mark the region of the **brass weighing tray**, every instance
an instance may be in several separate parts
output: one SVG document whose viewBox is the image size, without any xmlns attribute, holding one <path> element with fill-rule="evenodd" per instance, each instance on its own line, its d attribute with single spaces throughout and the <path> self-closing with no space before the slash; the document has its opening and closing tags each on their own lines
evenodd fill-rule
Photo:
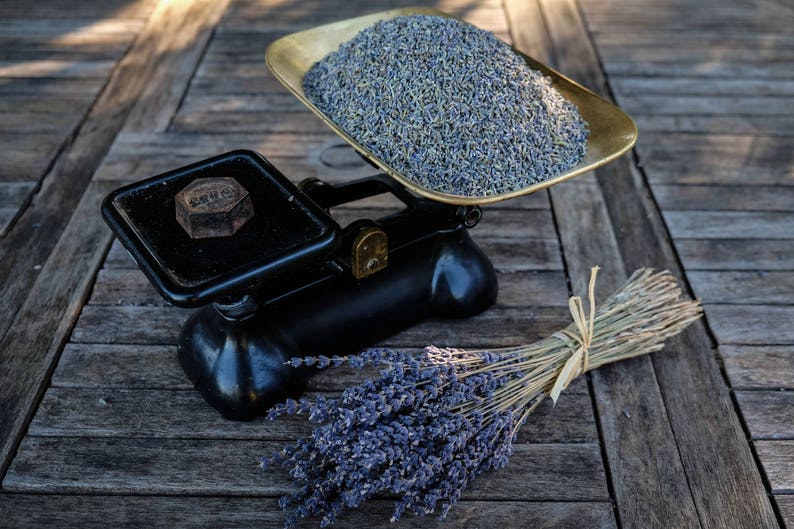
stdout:
<svg viewBox="0 0 794 529">
<path fill-rule="evenodd" d="M 392 10 L 345 20 L 290 34 L 272 43 L 267 49 L 266 60 L 268 66 L 278 80 L 284 84 L 298 99 L 317 115 L 335 132 L 386 173 L 413 192 L 436 201 L 460 205 L 486 204 L 530 194 L 587 172 L 606 164 L 627 152 L 636 143 L 637 129 L 631 118 L 615 105 L 572 80 L 515 49 L 513 51 L 524 59 L 529 66 L 551 78 L 554 87 L 566 98 L 575 104 L 583 118 L 587 121 L 590 130 L 586 152 L 582 160 L 570 170 L 558 176 L 515 191 L 485 196 L 463 196 L 439 192 L 419 185 L 385 163 L 349 135 L 336 123 L 308 100 L 302 88 L 302 79 L 313 64 L 337 49 L 343 43 L 352 39 L 357 33 L 379 21 L 406 15 L 432 15 L 457 18 L 431 8 L 412 7 Z"/>
</svg>

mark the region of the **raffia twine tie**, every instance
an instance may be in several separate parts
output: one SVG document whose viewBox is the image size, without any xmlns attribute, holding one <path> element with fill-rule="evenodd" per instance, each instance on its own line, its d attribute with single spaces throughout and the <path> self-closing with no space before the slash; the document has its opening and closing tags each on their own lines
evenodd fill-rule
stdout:
<svg viewBox="0 0 794 529">
<path fill-rule="evenodd" d="M 561 392 L 576 378 L 587 371 L 589 366 L 589 351 L 594 331 L 594 323 L 596 307 L 595 300 L 595 283 L 599 267 L 594 265 L 591 269 L 588 291 L 588 297 L 590 309 L 589 319 L 586 317 L 581 297 L 573 295 L 569 300 L 569 308 L 578 334 L 567 329 L 556 332 L 552 335 L 572 347 L 578 342 L 578 346 L 558 374 L 549 395 L 555 405 Z"/>
</svg>

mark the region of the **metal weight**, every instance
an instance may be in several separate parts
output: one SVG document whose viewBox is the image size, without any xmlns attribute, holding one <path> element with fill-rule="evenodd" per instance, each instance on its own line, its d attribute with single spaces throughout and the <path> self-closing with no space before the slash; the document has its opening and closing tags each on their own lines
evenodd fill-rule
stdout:
<svg viewBox="0 0 794 529">
<path fill-rule="evenodd" d="M 253 206 L 249 193 L 232 177 L 217 177 L 215 178 L 199 178 L 190 183 L 175 196 L 176 218 L 191 238 L 228 237 L 237 232 L 254 214 Z"/>
</svg>

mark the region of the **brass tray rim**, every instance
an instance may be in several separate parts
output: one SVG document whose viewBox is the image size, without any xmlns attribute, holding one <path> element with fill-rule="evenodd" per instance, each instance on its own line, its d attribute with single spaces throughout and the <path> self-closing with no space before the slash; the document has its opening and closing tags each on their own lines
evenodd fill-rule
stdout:
<svg viewBox="0 0 794 529">
<path fill-rule="evenodd" d="M 266 49 L 265 60 L 268 68 L 279 81 L 300 101 L 338 135 L 379 168 L 413 192 L 436 201 L 455 205 L 468 206 L 491 204 L 535 193 L 603 166 L 622 156 L 635 146 L 638 136 L 638 129 L 633 119 L 615 104 L 563 74 L 525 54 L 511 45 L 511 49 L 525 60 L 533 68 L 552 78 L 552 85 L 556 85 L 559 78 L 574 88 L 600 100 L 604 103 L 611 106 L 627 120 L 631 127 L 631 133 L 627 142 L 615 151 L 584 166 L 577 167 L 553 178 L 516 190 L 500 194 L 480 196 L 468 196 L 445 193 L 423 187 L 397 171 L 381 160 L 368 149 L 360 144 L 311 102 L 302 92 L 295 89 L 287 79 L 283 76 L 273 58 L 274 50 L 301 35 L 308 33 L 315 33 L 338 24 L 348 23 L 360 19 L 372 19 L 373 23 L 395 17 L 419 14 L 441 16 L 458 20 L 470 24 L 457 16 L 428 7 L 405 7 L 353 17 L 291 33 L 272 42 Z"/>
</svg>

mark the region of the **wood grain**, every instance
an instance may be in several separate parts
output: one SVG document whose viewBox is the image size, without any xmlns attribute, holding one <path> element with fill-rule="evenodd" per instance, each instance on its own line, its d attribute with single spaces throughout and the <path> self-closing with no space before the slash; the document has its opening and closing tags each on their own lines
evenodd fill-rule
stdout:
<svg viewBox="0 0 794 529">
<path fill-rule="evenodd" d="M 727 374 L 734 389 L 794 389 L 794 347 L 788 346 L 747 346 L 721 345 L 719 350 Z"/>
<path fill-rule="evenodd" d="M 422 347 L 429 345 L 460 347 L 495 347 L 529 343 L 549 335 L 570 323 L 570 313 L 566 307 L 539 307 L 528 308 L 496 307 L 479 315 L 464 320 L 452 319 L 429 319 L 398 333 L 378 344 L 384 346 Z M 175 344 L 179 332 L 191 311 L 166 307 L 132 306 L 98 306 L 86 305 L 73 329 L 71 341 L 75 343 L 118 344 Z"/>
<path fill-rule="evenodd" d="M 4 389 L 0 396 L 0 477 L 4 474 L 45 387 L 64 340 L 84 301 L 95 270 L 99 267 L 102 254 L 109 243 L 105 229 L 96 220 L 96 212 L 103 197 L 111 187 L 100 183 L 90 185 L 64 230 L 64 237 L 58 242 L 33 283 L 27 297 L 0 343 L 0 381 Z M 73 244 L 78 239 L 86 246 Z"/>
<path fill-rule="evenodd" d="M 278 496 L 295 489 L 289 477 L 279 472 L 261 472 L 257 469 L 258 457 L 280 449 L 284 443 L 275 441 L 89 438 L 25 437 L 2 485 L 8 491 L 62 493 L 166 494 L 252 496 Z M 508 470 L 495 471 L 479 477 L 463 495 L 467 499 L 511 500 L 602 501 L 607 499 L 598 444 L 517 444 Z"/>
<path fill-rule="evenodd" d="M 761 239 L 794 239 L 794 212 L 718 211 L 675 211 L 668 210 L 663 212 L 664 219 L 673 238 L 724 238 L 729 239 L 738 238 Z M 780 244 L 791 244 L 783 242 Z"/>
<path fill-rule="evenodd" d="M 794 441 L 758 441 L 754 443 L 760 461 L 764 469 L 771 488 L 771 492 L 775 494 L 794 494 Z"/>
<path fill-rule="evenodd" d="M 784 271 L 688 271 L 688 276 L 694 292 L 704 303 L 737 304 L 779 304 L 790 305 L 794 304 L 794 272 Z"/>
<path fill-rule="evenodd" d="M 776 495 L 774 497 L 778 507 L 783 523 L 786 528 L 794 527 L 794 496 Z"/>
<path fill-rule="evenodd" d="M 131 529 L 164 525 L 177 529 L 229 529 L 258 527 L 264 529 L 283 529 L 284 517 L 274 498 L 118 496 L 7 494 L 0 496 L 0 512 L 11 526 L 21 529 L 37 529 L 45 525 L 94 529 L 111 526 Z M 388 522 L 393 510 L 393 502 L 386 500 L 373 500 L 339 518 L 339 527 L 362 528 L 395 527 L 401 529 L 445 528 L 476 529 L 484 527 L 551 529 L 573 529 L 583 527 L 598 529 L 617 529 L 612 508 L 608 502 L 495 502 L 475 500 L 459 501 L 444 522 L 432 516 L 423 517 L 405 516 L 397 525 Z M 308 529 L 317 525 L 316 520 L 308 520 L 297 526 Z"/>
<path fill-rule="evenodd" d="M 64 388 L 50 388 L 42 400 L 39 410 L 29 428 L 28 435 L 37 436 L 72 437 L 146 437 L 192 439 L 232 439 L 291 440 L 310 434 L 313 425 L 304 417 L 287 417 L 274 422 L 258 419 L 248 422 L 231 423 L 214 411 L 192 387 L 187 390 L 74 389 Z M 561 443 L 598 442 L 589 394 L 570 394 L 566 392 L 554 407 L 550 401 L 542 405 L 530 418 L 519 434 L 518 443 Z M 341 387 L 326 396 L 335 396 L 340 394 Z"/>
<path fill-rule="evenodd" d="M 688 270 L 794 270 L 794 246 L 778 240 L 764 239 L 679 239 L 673 242 L 684 266 Z"/>
<path fill-rule="evenodd" d="M 689 95 L 714 95 L 725 96 L 736 95 L 777 96 L 790 97 L 794 92 L 794 80 L 776 79 L 772 82 L 766 79 L 725 77 L 712 79 L 692 77 L 644 76 L 610 76 L 610 85 L 618 96 L 637 93 L 666 95 L 670 94 Z M 691 49 L 703 46 L 716 47 L 723 46 L 728 50 L 738 48 L 750 49 L 756 47 L 779 45 L 781 35 L 729 35 L 723 34 L 711 39 L 704 35 L 678 34 L 675 38 L 683 43 L 677 47 L 675 41 L 669 40 L 665 45 L 684 54 L 688 53 Z M 602 34 L 597 36 L 599 48 L 610 42 L 610 37 L 614 38 L 615 46 L 633 46 L 642 44 L 643 40 L 652 45 L 657 45 L 660 37 L 646 32 L 627 35 Z"/>
<path fill-rule="evenodd" d="M 730 129 L 732 134 L 694 135 L 677 131 L 669 133 L 654 133 L 645 129 L 639 141 L 638 150 L 641 162 L 651 183 L 709 184 L 720 185 L 741 185 L 746 186 L 767 185 L 780 186 L 794 183 L 794 155 L 787 147 L 788 139 L 763 135 L 746 135 Z"/>
<path fill-rule="evenodd" d="M 790 115 L 794 111 L 789 98 L 757 96 L 722 96 L 710 95 L 696 96 L 675 94 L 667 95 L 656 95 L 638 94 L 618 96 L 618 100 L 622 107 L 632 115 L 648 114 L 653 115 L 667 115 L 671 116 L 682 115 L 735 116 L 763 116 Z"/>
<path fill-rule="evenodd" d="M 188 389 L 193 387 L 176 360 L 176 346 L 80 344 L 71 343 L 66 346 L 52 379 L 52 387 L 65 388 L 141 389 Z M 365 378 L 378 376 L 378 368 L 353 369 L 344 366 L 331 370 L 322 370 L 313 375 L 309 381 L 308 390 L 320 392 L 338 392 L 351 385 L 359 383 Z M 565 395 L 589 395 L 586 378 L 582 377 L 575 380 L 565 391 Z M 403 351 L 419 353 L 420 349 L 400 347 Z"/>
<path fill-rule="evenodd" d="M 661 208 L 672 210 L 745 211 L 791 211 L 794 206 L 794 186 L 766 186 L 756 185 L 738 186 L 716 185 L 677 185 L 653 184 L 654 197 Z"/>
<path fill-rule="evenodd" d="M 794 329 L 790 324 L 794 315 L 794 306 L 738 305 L 706 305 L 705 310 L 712 330 L 719 344 L 761 345 L 766 344 L 794 344 Z"/>
<path fill-rule="evenodd" d="M 744 420 L 753 440 L 786 439 L 794 439 L 794 392 L 788 391 L 736 391 L 735 396 L 740 408 Z"/>
</svg>

